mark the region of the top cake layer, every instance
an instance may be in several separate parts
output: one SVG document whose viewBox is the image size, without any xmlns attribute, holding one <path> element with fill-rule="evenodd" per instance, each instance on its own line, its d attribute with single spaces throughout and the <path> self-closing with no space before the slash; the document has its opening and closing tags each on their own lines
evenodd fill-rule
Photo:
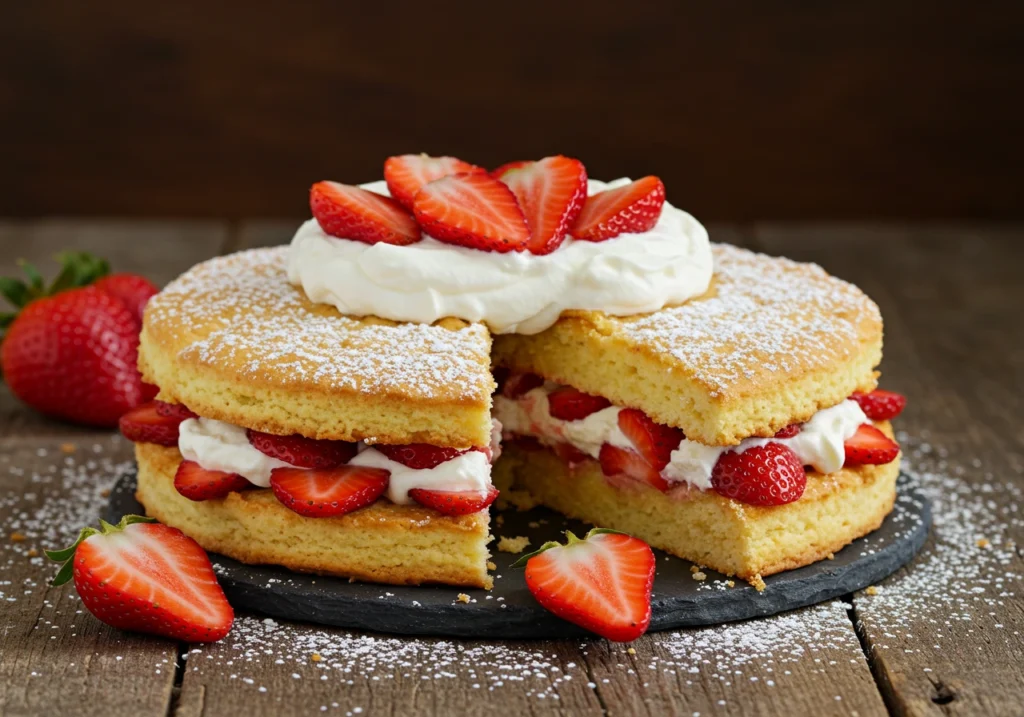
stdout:
<svg viewBox="0 0 1024 717">
<path fill-rule="evenodd" d="M 141 337 L 140 364 L 144 379 L 161 387 L 161 398 L 182 402 L 200 415 L 267 432 L 337 440 L 394 443 L 420 442 L 461 447 L 490 444 L 490 396 L 495 386 L 489 370 L 491 339 L 485 327 L 449 318 L 433 324 L 401 324 L 371 317 L 356 319 L 343 316 L 333 307 L 315 304 L 286 280 L 287 247 L 242 252 L 208 261 L 189 270 L 148 303 Z"/>
<path fill-rule="evenodd" d="M 750 436 L 770 436 L 791 423 L 804 422 L 820 409 L 835 405 L 856 390 L 872 390 L 876 384 L 875 366 L 881 361 L 882 323 L 878 307 L 856 286 L 830 276 L 817 265 L 776 258 L 726 245 L 714 245 L 715 274 L 708 293 L 685 304 L 641 316 L 618 318 L 595 312 L 569 312 L 548 330 L 533 336 L 508 335 L 495 338 L 494 355 L 496 363 L 518 371 L 528 371 L 609 399 L 617 405 L 642 409 L 656 421 L 681 428 L 689 438 L 709 445 L 733 445 Z"/>
</svg>

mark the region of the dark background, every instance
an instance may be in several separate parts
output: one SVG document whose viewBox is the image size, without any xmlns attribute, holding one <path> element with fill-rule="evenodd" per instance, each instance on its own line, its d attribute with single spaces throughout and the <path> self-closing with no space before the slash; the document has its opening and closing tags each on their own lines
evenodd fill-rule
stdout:
<svg viewBox="0 0 1024 717">
<path fill-rule="evenodd" d="M 407 152 L 451 153 L 483 165 L 562 152 L 580 157 L 597 178 L 658 173 L 666 182 L 670 200 L 706 220 L 1024 218 L 1024 31 L 1023 2 L 714 2 L 589 0 L 585 2 L 358 2 L 143 3 L 120 0 L 53 2 L 1 0 L 0 24 L 0 216 L 89 215 L 257 217 L 304 215 L 309 184 L 324 177 L 352 183 L 378 178 L 386 155 Z"/>
</svg>

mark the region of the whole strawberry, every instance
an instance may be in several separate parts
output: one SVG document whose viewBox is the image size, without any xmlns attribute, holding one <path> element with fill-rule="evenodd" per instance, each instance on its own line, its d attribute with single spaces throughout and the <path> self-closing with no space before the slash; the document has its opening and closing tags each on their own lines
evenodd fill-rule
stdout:
<svg viewBox="0 0 1024 717">
<path fill-rule="evenodd" d="M 0 316 L 0 327 L 7 326 L 0 349 L 0 364 L 5 382 L 18 398 L 44 414 L 77 423 L 104 427 L 115 426 L 122 414 L 145 401 L 148 395 L 136 365 L 140 324 L 136 314 L 120 298 L 91 284 L 108 272 L 107 263 L 85 254 L 70 253 L 59 256 L 63 264 L 61 273 L 49 288 L 44 287 L 41 277 L 30 265 L 23 265 L 29 280 L 28 284 L 9 279 L 0 280 L 0 291 L 21 313 Z"/>
</svg>

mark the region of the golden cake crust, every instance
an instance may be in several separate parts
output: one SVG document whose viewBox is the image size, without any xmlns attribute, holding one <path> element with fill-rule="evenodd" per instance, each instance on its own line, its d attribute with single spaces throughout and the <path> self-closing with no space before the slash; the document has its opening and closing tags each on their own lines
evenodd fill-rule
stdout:
<svg viewBox="0 0 1024 717">
<path fill-rule="evenodd" d="M 496 465 L 494 479 L 504 499 L 525 509 L 539 502 L 566 515 L 604 527 L 628 532 L 665 551 L 728 575 L 734 575 L 762 587 L 761 578 L 783 571 L 801 567 L 831 556 L 854 540 L 878 528 L 893 508 L 900 458 L 884 465 L 849 467 L 828 475 L 808 472 L 806 489 L 800 500 L 781 506 L 763 507 L 747 505 L 707 491 L 679 487 L 666 493 L 630 479 L 608 480 L 596 461 L 588 459 L 571 468 L 552 452 L 535 444 L 512 443 L 504 447 L 502 460 Z M 885 434 L 892 436 L 888 423 L 877 424 Z"/>
<path fill-rule="evenodd" d="M 680 306 L 638 316 L 612 317 L 599 312 L 567 312 L 553 327 L 533 336 L 505 335 L 494 337 L 494 363 L 519 371 L 529 371 L 611 400 L 616 405 L 641 409 L 658 422 L 682 428 L 688 438 L 710 445 L 733 445 L 750 436 L 770 436 L 791 423 L 804 422 L 819 410 L 838 404 L 855 390 L 869 391 L 876 387 L 875 368 L 881 361 L 882 323 L 878 308 L 858 287 L 830 276 L 818 266 L 759 254 L 727 245 L 714 245 L 715 274 L 709 292 Z"/>
<path fill-rule="evenodd" d="M 447 318 L 433 325 L 401 324 L 371 317 L 358 319 L 342 315 L 333 307 L 313 303 L 286 279 L 287 247 L 241 252 L 207 261 L 192 268 L 148 302 L 138 358 L 144 379 L 161 387 L 161 399 L 183 403 L 200 415 L 267 432 L 337 440 L 394 443 L 418 442 L 463 447 L 490 443 L 490 396 L 495 386 L 489 370 L 491 340 L 485 327 Z"/>
<path fill-rule="evenodd" d="M 489 512 L 452 517 L 415 505 L 397 505 L 383 499 L 363 509 L 335 518 L 305 518 L 281 505 L 269 489 L 256 489 L 230 494 L 222 499 L 194 502 L 180 495 L 173 486 L 174 475 L 182 459 L 177 449 L 142 443 L 135 445 L 138 468 L 137 500 L 145 506 L 147 515 L 188 534 L 205 549 L 251 564 L 278 564 L 297 571 L 332 575 L 377 583 L 408 585 L 433 583 L 490 589 L 493 580 L 487 571 L 489 532 Z"/>
</svg>

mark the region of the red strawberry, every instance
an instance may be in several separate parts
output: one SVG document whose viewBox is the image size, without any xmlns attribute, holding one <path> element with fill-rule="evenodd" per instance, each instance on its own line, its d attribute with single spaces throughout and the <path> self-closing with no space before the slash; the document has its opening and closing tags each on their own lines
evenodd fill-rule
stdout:
<svg viewBox="0 0 1024 717">
<path fill-rule="evenodd" d="M 175 475 L 174 486 L 178 493 L 192 501 L 202 501 L 221 498 L 232 492 L 237 492 L 250 488 L 252 484 L 242 476 L 228 472 L 204 469 L 196 462 L 185 460 L 180 463 Z"/>
<path fill-rule="evenodd" d="M 137 319 L 141 328 L 144 309 L 149 299 L 160 290 L 147 279 L 139 275 L 128 273 L 120 273 L 103 277 L 96 281 L 94 286 L 122 301 Z"/>
<path fill-rule="evenodd" d="M 806 473 L 801 461 L 791 449 L 780 443 L 772 443 L 748 448 L 742 452 L 730 451 L 723 453 L 712 470 L 711 481 L 713 489 L 721 495 L 747 504 L 765 506 L 781 505 L 798 500 L 802 495 L 806 486 Z"/>
<path fill-rule="evenodd" d="M 855 392 L 849 397 L 858 403 L 868 418 L 874 421 L 880 421 L 889 420 L 898 416 L 905 408 L 907 401 L 906 397 L 899 393 L 877 389 L 869 393 Z"/>
<path fill-rule="evenodd" d="M 633 451 L 621 448 L 606 443 L 601 446 L 599 454 L 599 461 L 604 475 L 610 477 L 622 475 L 647 484 L 660 491 L 664 492 L 668 490 L 671 485 L 660 475 L 660 471 L 652 466 L 643 456 Z"/>
<path fill-rule="evenodd" d="M 531 373 L 520 373 L 508 376 L 503 383 L 502 388 L 502 393 L 506 398 L 517 399 L 523 396 L 529 391 L 544 385 L 544 380 L 541 376 Z"/>
<path fill-rule="evenodd" d="M 133 442 L 140 443 L 152 443 L 165 446 L 178 446 L 179 428 L 182 421 L 189 417 L 179 413 L 175 415 L 162 415 L 158 406 L 158 402 L 154 401 L 134 408 L 122 416 L 119 421 L 119 428 L 124 437 Z"/>
<path fill-rule="evenodd" d="M 384 163 L 384 177 L 390 193 L 395 200 L 412 212 L 415 196 L 423 186 L 433 181 L 453 174 L 478 172 L 486 173 L 485 169 L 450 156 L 432 157 L 425 154 L 410 154 L 390 157 Z"/>
<path fill-rule="evenodd" d="M 800 433 L 802 429 L 800 424 L 790 424 L 777 432 L 774 437 L 779 438 L 790 438 L 794 437 Z"/>
<path fill-rule="evenodd" d="M 16 396 L 37 410 L 48 415 L 88 425 L 113 426 L 124 413 L 142 402 L 143 392 L 142 380 L 137 368 L 138 321 L 121 301 L 94 287 L 85 287 L 61 292 L 54 296 L 31 301 L 11 323 L 0 348 L 0 361 L 5 381 Z"/>
<path fill-rule="evenodd" d="M 552 417 L 565 421 L 574 421 L 581 420 L 594 413 L 610 406 L 611 402 L 605 398 L 584 393 L 568 386 L 562 386 L 548 394 L 549 412 Z"/>
<path fill-rule="evenodd" d="M 375 444 L 374 447 L 390 459 L 410 468 L 417 469 L 429 469 L 434 467 L 474 449 L 464 449 L 435 446 L 423 443 L 413 443 L 415 444 L 395 445 Z"/>
<path fill-rule="evenodd" d="M 506 165 L 492 174 L 511 188 L 517 199 L 529 226 L 531 235 L 528 250 L 534 254 L 549 254 L 560 246 L 582 210 L 587 194 L 587 175 L 585 166 L 578 160 L 559 155 L 533 162 L 512 163 L 519 166 Z"/>
<path fill-rule="evenodd" d="M 264 454 L 301 468 L 332 468 L 348 462 L 356 455 L 356 443 L 342 441 L 310 439 L 299 435 L 281 436 L 248 429 L 247 436 L 250 444 Z"/>
<path fill-rule="evenodd" d="M 502 175 L 510 170 L 524 167 L 533 163 L 529 160 L 518 160 L 506 163 L 489 172 L 490 176 L 497 179 L 501 179 Z"/>
<path fill-rule="evenodd" d="M 154 401 L 156 413 L 162 417 L 175 418 L 182 420 L 199 417 L 197 415 L 182 404 L 175 404 L 157 400 Z"/>
<path fill-rule="evenodd" d="M 858 429 L 856 433 L 844 442 L 845 460 L 844 465 L 876 465 L 887 464 L 896 458 L 899 452 L 899 446 L 874 426 L 867 424 L 863 424 Z"/>
<path fill-rule="evenodd" d="M 684 435 L 680 429 L 656 423 L 643 412 L 635 409 L 623 409 L 618 415 L 618 425 L 620 429 L 633 444 L 638 452 L 659 472 L 670 462 L 671 453 L 677 449 Z"/>
<path fill-rule="evenodd" d="M 536 552 L 521 558 L 513 567 L 526 566 L 525 579 L 530 591 L 542 606 L 557 616 L 613 641 L 628 642 L 636 639 L 646 632 L 651 618 L 650 600 L 655 571 L 655 557 L 650 547 L 642 541 L 622 533 L 593 528 L 582 541 L 570 532 L 566 531 L 567 543 L 547 542 Z"/>
<path fill-rule="evenodd" d="M 364 242 L 369 244 L 384 243 L 407 246 L 420 240 L 421 234 L 413 216 L 395 200 L 358 187 L 327 181 L 322 181 L 313 185 L 310 192 L 310 202 L 311 210 L 324 232 L 332 236 Z"/>
<path fill-rule="evenodd" d="M 270 486 L 278 500 L 288 508 L 301 515 L 314 518 L 339 516 L 351 512 L 375 502 L 387 489 L 390 473 L 386 470 L 361 466 L 344 465 L 328 469 L 277 468 L 271 474 Z"/>
<path fill-rule="evenodd" d="M 576 239 L 592 241 L 602 241 L 626 233 L 638 233 L 648 231 L 658 222 L 665 199 L 665 188 L 660 178 L 648 176 L 622 187 L 605 191 L 589 196 L 570 234 Z"/>
<path fill-rule="evenodd" d="M 482 250 L 500 252 L 520 251 L 526 247 L 530 238 L 529 228 L 514 194 L 504 183 L 483 173 L 462 173 L 435 180 L 421 189 L 414 199 L 414 214 L 424 233 L 440 241 Z"/>
<path fill-rule="evenodd" d="M 144 382 L 142 382 L 142 402 L 149 402 L 154 400 L 160 389 L 155 385 Z"/>
<path fill-rule="evenodd" d="M 65 550 L 47 551 L 47 557 L 64 564 L 51 584 L 62 585 L 72 578 L 84 606 L 101 621 L 116 628 L 154 634 L 185 642 L 212 642 L 223 638 L 230 630 L 235 615 L 218 583 L 207 553 L 193 540 L 177 529 L 154 522 L 149 518 L 128 514 L 115 526 L 102 521 L 100 529 L 85 527 L 76 542 Z"/>
<path fill-rule="evenodd" d="M 486 493 L 475 491 L 450 491 L 419 489 L 411 489 L 408 494 L 413 500 L 425 507 L 433 509 L 445 515 L 456 516 L 479 512 L 489 507 L 498 496 L 499 491 L 492 486 Z"/>
</svg>

